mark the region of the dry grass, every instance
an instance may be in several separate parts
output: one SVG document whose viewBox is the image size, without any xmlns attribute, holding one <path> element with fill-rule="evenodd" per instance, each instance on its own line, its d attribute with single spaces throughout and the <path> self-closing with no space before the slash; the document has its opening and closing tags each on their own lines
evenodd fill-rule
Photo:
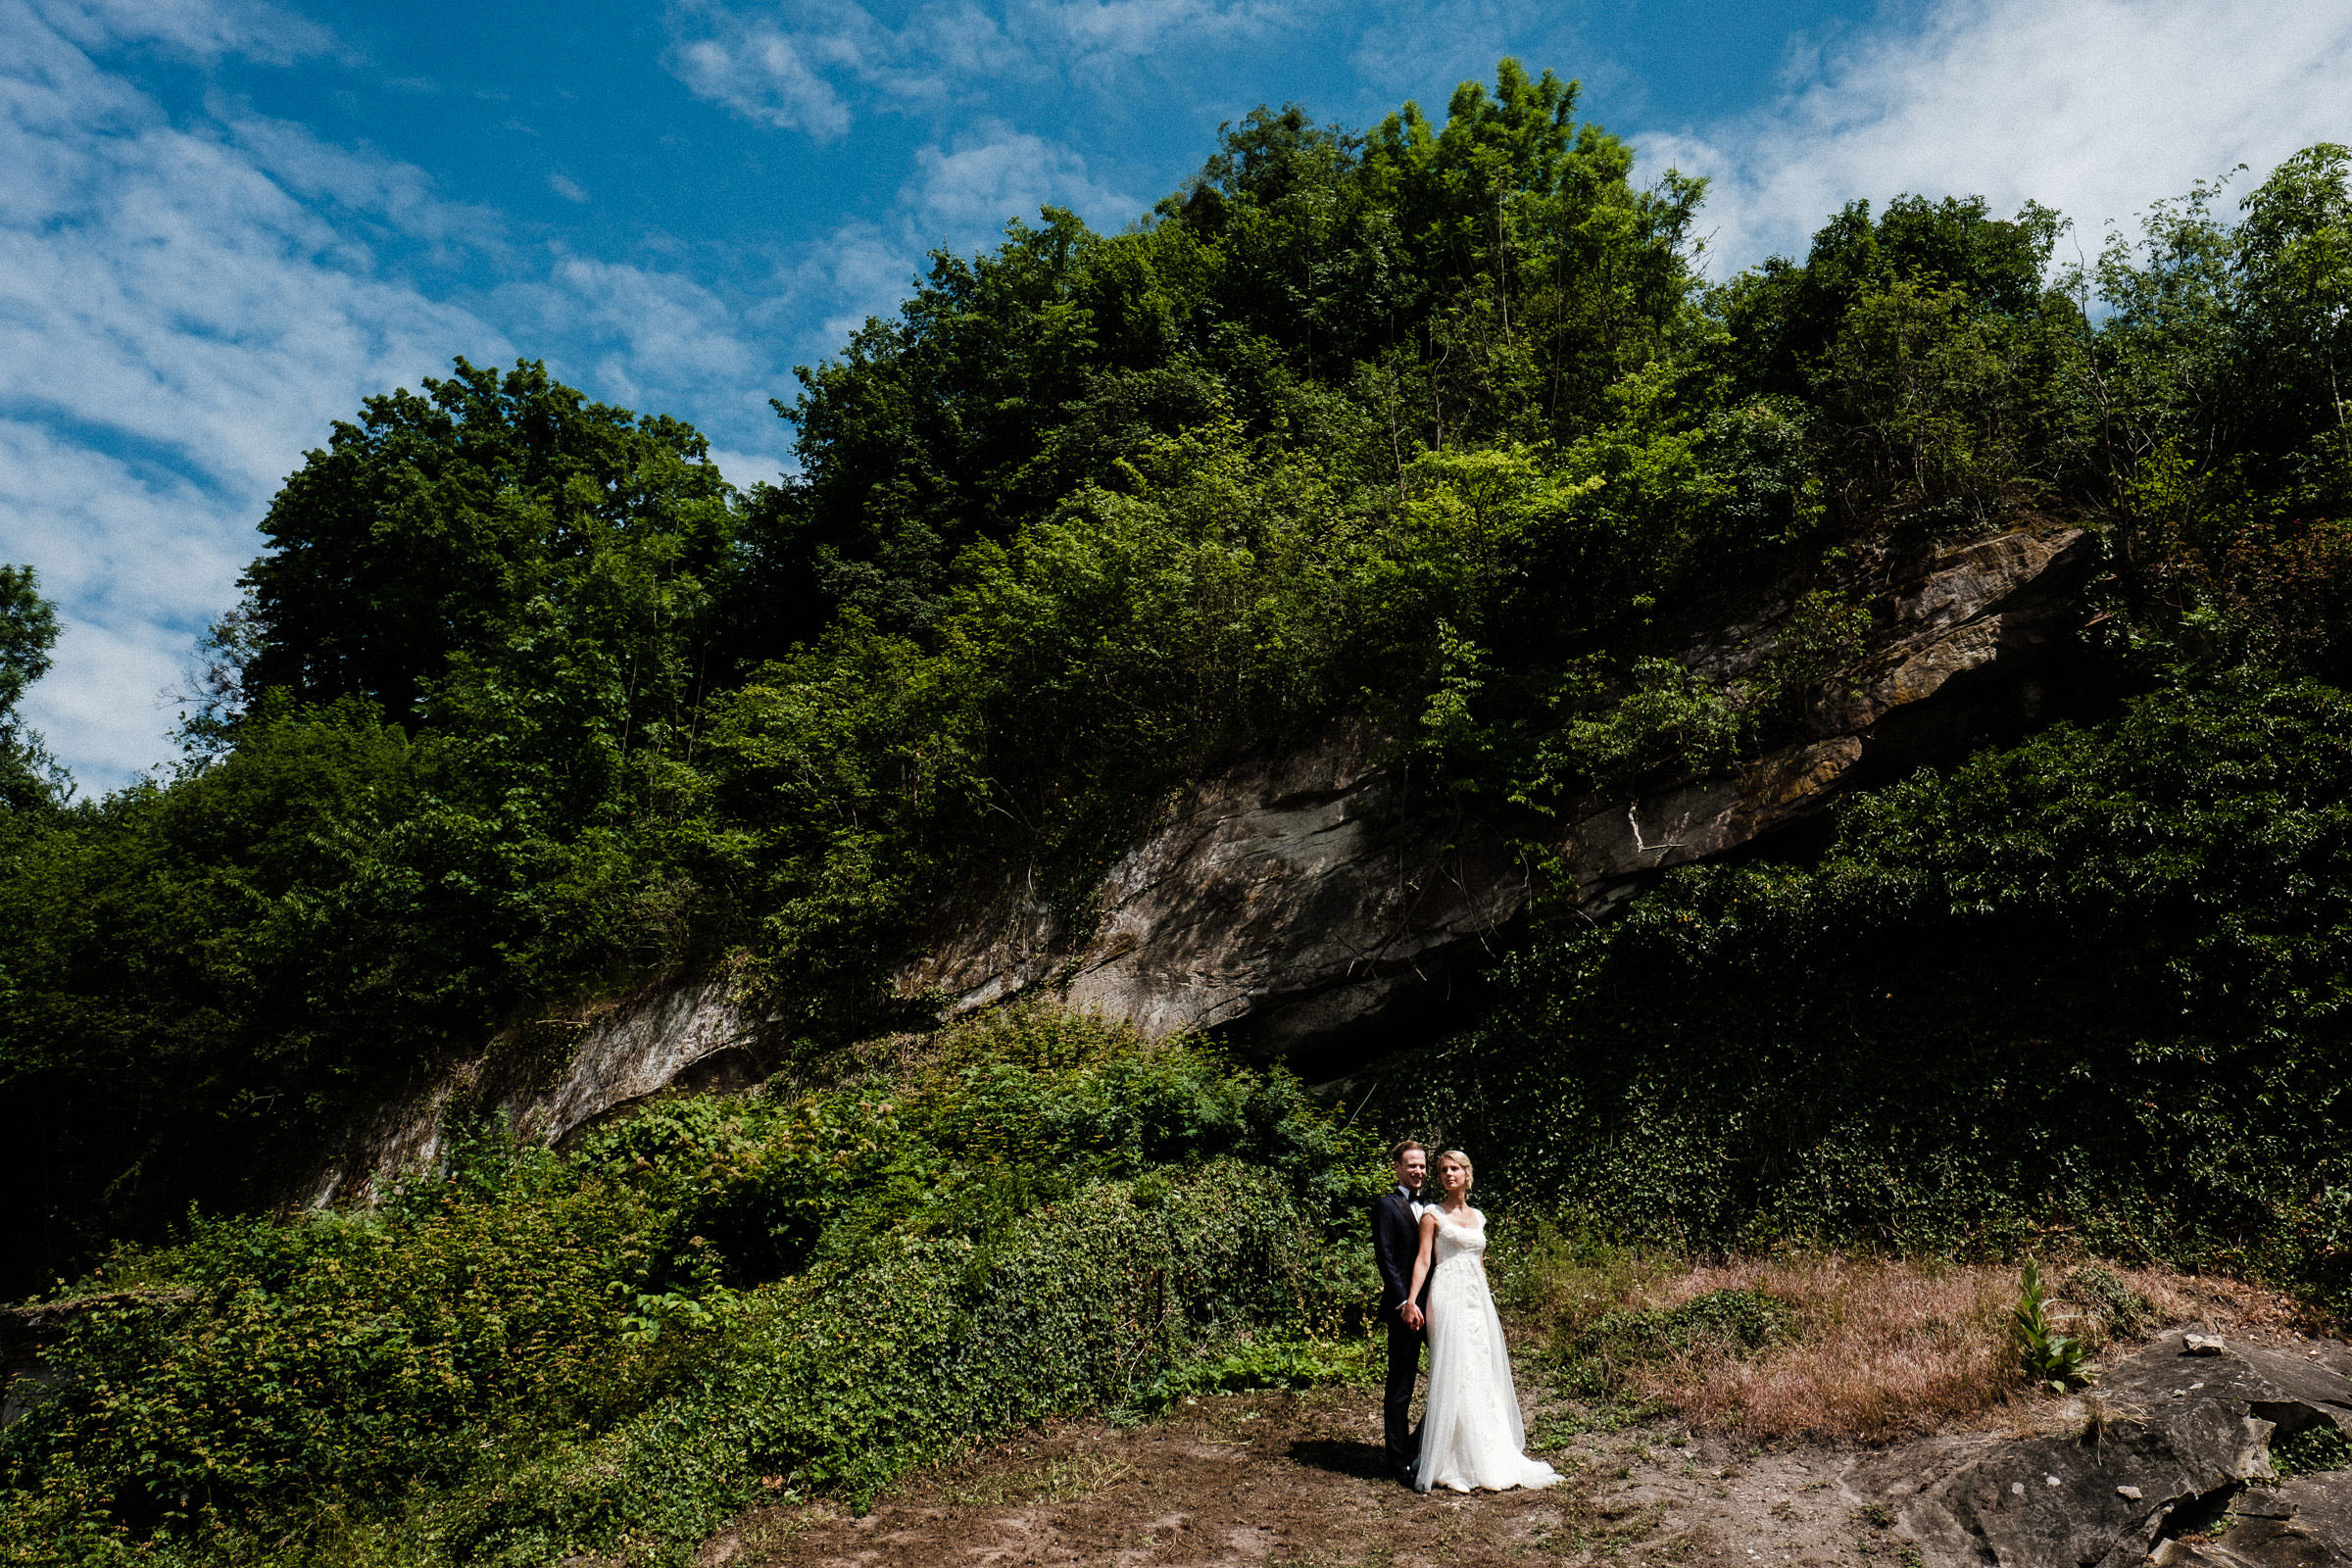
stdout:
<svg viewBox="0 0 2352 1568">
<path fill-rule="evenodd" d="M 1563 1348 L 1606 1310 L 1665 1311 L 1721 1291 L 1758 1291 L 1779 1304 L 1780 1329 L 1768 1346 L 1753 1351 L 1704 1337 L 1618 1372 L 1620 1393 L 1662 1405 L 1695 1425 L 1755 1440 L 1886 1443 L 1938 1428 L 1983 1426 L 2019 1419 L 2037 1399 L 2011 1349 L 2010 1314 L 2019 1298 L 2016 1268 L 1821 1253 L 1676 1267 L 1653 1257 L 1544 1257 L 1540 1250 L 1523 1265 L 1519 1301 Z M 2213 1328 L 2284 1327 L 2295 1315 L 2284 1298 L 2240 1284 L 2098 1262 L 2092 1265 L 2145 1302 L 2145 1313 L 2116 1315 L 2065 1266 L 2050 1266 L 2051 1317 L 2097 1354 L 2174 1323 L 2201 1323 Z"/>
<path fill-rule="evenodd" d="M 1650 1305 L 1673 1306 L 1724 1288 L 1760 1291 L 1788 1305 L 1785 1341 L 1746 1360 L 1701 1348 L 1633 1373 L 1636 1388 L 1697 1424 L 1764 1440 L 1843 1438 L 1885 1443 L 1934 1425 L 1987 1416 L 2008 1407 L 2021 1389 L 2006 1335 L 2007 1315 L 2016 1298 L 2016 1275 L 2005 1269 L 1932 1266 L 1831 1256 L 1698 1268 L 1672 1282 Z"/>
</svg>

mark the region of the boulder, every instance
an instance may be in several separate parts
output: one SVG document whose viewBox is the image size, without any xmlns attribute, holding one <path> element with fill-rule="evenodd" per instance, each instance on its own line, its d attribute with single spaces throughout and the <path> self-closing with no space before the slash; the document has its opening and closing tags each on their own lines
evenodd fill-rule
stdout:
<svg viewBox="0 0 2352 1568">
<path fill-rule="evenodd" d="M 1854 1482 L 1881 1497 L 1928 1563 L 2011 1568 L 2140 1568 L 2154 1551 L 2159 1562 L 2203 1562 L 2176 1538 L 2199 1536 L 2239 1504 L 2272 1509 L 2266 1528 L 2293 1549 L 2337 1528 L 2342 1508 L 2334 1487 L 2253 1491 L 2246 1484 L 2275 1481 L 2268 1450 L 2275 1437 L 2326 1421 L 2352 1435 L 2352 1352 L 2230 1345 L 2208 1354 L 2190 1350 L 2186 1332 L 2174 1330 L 2126 1359 L 2074 1404 L 2068 1432 L 2016 1439 L 1980 1436 L 1929 1445 L 1857 1471 Z M 2308 1494 L 2315 1512 L 2301 1524 L 2291 1503 Z"/>
</svg>

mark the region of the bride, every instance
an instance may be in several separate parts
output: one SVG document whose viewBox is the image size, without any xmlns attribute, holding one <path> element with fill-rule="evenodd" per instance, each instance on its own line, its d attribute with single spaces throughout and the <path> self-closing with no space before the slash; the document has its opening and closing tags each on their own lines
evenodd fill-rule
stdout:
<svg viewBox="0 0 2352 1568">
<path fill-rule="evenodd" d="M 1407 1300 L 1418 1300 L 1425 1278 L 1432 1285 L 1424 1314 L 1429 1348 L 1428 1389 L 1414 1486 L 1421 1493 L 1440 1486 L 1459 1492 L 1549 1487 L 1561 1479 L 1549 1464 L 1524 1456 L 1524 1434 L 1507 1348 L 1484 1272 L 1485 1216 L 1467 1202 L 1474 1173 L 1468 1156 L 1456 1149 L 1440 1154 L 1437 1170 L 1444 1197 L 1421 1215 L 1419 1248 Z"/>
</svg>

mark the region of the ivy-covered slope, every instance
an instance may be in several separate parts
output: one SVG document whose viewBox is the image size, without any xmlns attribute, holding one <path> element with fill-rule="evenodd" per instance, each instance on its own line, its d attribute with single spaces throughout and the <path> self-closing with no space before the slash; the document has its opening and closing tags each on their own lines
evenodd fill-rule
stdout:
<svg viewBox="0 0 2352 1568">
<path fill-rule="evenodd" d="M 475 1128 L 449 1164 L 371 1212 L 205 1221 L 174 1248 L 118 1253 L 91 1282 L 102 1295 L 65 1318 L 46 1348 L 59 1387 L 0 1435 L 0 1561 L 15 1563 L 550 1564 L 585 1551 L 674 1564 L 754 1495 L 866 1494 L 913 1463 L 1047 1414 L 1152 1398 L 1244 1358 L 1259 1377 L 1283 1374 L 1285 1345 L 1354 1323 L 1375 1287 L 1355 1212 L 1379 1181 L 1379 1152 L 1343 1132 L 1289 1078 L 1238 1071 L 1195 1044 L 1146 1045 L 1130 1033 L 1046 1013 L 997 1019 L 936 1044 L 921 1061 L 849 1070 L 835 1089 L 730 1102 L 676 1101 L 559 1153 L 514 1151 L 494 1128 Z"/>
<path fill-rule="evenodd" d="M 1847 803 L 1818 859 L 1679 869 L 1615 922 L 1536 934 L 1500 964 L 1480 1022 L 1385 1067 L 1365 1118 L 1475 1142 L 1486 1153 L 1481 1186 L 1507 1207 L 1570 1212 L 1600 1232 L 1655 1237 L 1697 1248 L 1864 1242 L 1899 1251 L 2004 1257 L 2054 1247 L 2255 1275 L 2297 1286 L 2338 1314 L 2352 1309 L 2352 696 L 2319 681 L 2278 682 L 2241 670 L 2138 696 L 2096 722 L 2060 724 L 2024 743 Z"/>
</svg>

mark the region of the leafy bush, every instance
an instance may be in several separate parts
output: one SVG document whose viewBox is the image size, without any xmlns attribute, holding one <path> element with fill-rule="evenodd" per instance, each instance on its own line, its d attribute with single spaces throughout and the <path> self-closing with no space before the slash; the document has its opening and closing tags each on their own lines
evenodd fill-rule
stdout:
<svg viewBox="0 0 2352 1568">
<path fill-rule="evenodd" d="M 1142 1412 L 1161 1411 L 1188 1395 L 1307 1388 L 1330 1383 L 1370 1383 L 1383 1375 L 1385 1351 L 1377 1350 L 1370 1338 L 1340 1341 L 1265 1339 L 1222 1353 L 1203 1354 L 1175 1364 L 1133 1396 L 1130 1407 Z"/>
<path fill-rule="evenodd" d="M 2270 1446 L 2270 1455 L 2275 1469 L 2280 1477 L 2352 1468 L 2352 1437 L 2330 1422 L 2321 1421 L 2290 1434 L 2275 1438 Z"/>
<path fill-rule="evenodd" d="M 1699 1354 L 1747 1354 L 1763 1349 L 1783 1334 L 1789 1314 L 1787 1305 L 1764 1292 L 1744 1288 L 1712 1291 L 1677 1307 L 1642 1309 L 1623 1308 L 1604 1313 L 1558 1350 L 1566 1388 L 1594 1396 L 1619 1393 L 1626 1371 L 1672 1357 Z"/>
<path fill-rule="evenodd" d="M 915 1066 L 826 1091 L 665 1102 L 562 1155 L 511 1151 L 490 1128 L 466 1141 L 447 1174 L 412 1184 L 377 1214 L 206 1222 L 174 1249 L 119 1252 L 96 1280 L 119 1298 L 80 1312 L 56 1354 L 65 1383 L 0 1439 L 0 1507 L 10 1562 L 310 1562 L 349 1551 L 375 1561 L 537 1564 L 586 1549 L 675 1562 L 761 1485 L 862 1496 L 914 1462 L 1051 1413 L 1147 1398 L 1167 1380 L 1323 1377 L 1353 1369 L 1363 1352 L 1346 1348 L 1375 1291 L 1353 1223 L 1379 1163 L 1368 1145 L 1341 1137 L 1291 1079 L 1240 1070 L 1194 1043 L 1153 1046 L 1093 1021 L 1030 1011 L 966 1029 Z"/>
<path fill-rule="evenodd" d="M 2155 1324 L 2157 1315 L 2147 1298 L 2130 1286 L 2112 1270 L 2096 1264 L 2082 1264 L 2070 1269 L 2058 1294 L 2088 1310 L 2105 1337 L 2130 1336 Z"/>
</svg>

